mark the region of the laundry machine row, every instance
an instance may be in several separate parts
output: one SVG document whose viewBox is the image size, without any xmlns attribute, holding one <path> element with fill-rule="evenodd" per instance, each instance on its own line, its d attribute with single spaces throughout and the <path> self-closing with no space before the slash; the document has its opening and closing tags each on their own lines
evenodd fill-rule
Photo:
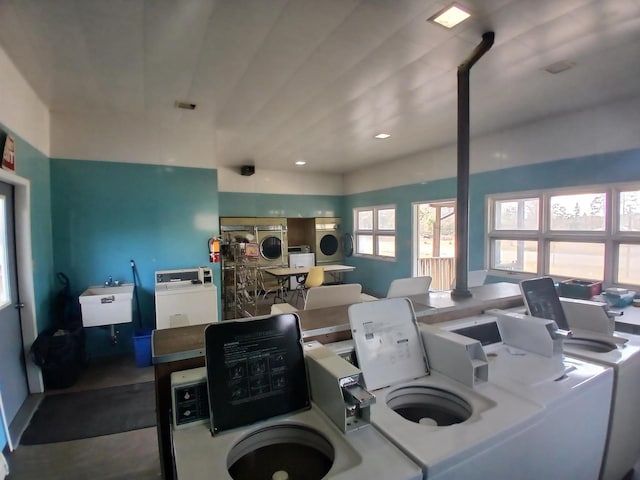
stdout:
<svg viewBox="0 0 640 480">
<path fill-rule="evenodd" d="M 532 447 L 541 455 L 542 461 L 530 470 L 521 473 L 517 478 L 565 478 L 598 479 L 605 451 L 614 375 L 612 369 L 567 356 L 564 352 L 565 335 L 553 321 L 500 310 L 488 310 L 486 314 L 437 324 L 432 327 L 480 341 L 489 361 L 489 381 L 540 405 L 543 410 L 537 425 L 530 429 Z"/>
<path fill-rule="evenodd" d="M 418 326 L 409 299 L 398 298 L 353 305 L 348 310 L 358 364 L 362 371 L 366 386 L 378 399 L 371 409 L 371 422 L 403 451 L 421 466 L 426 479 L 480 479 L 597 478 L 605 440 L 608 404 L 610 400 L 612 377 L 610 369 L 581 364 L 569 367 L 548 378 L 541 391 L 554 390 L 554 381 L 567 375 L 571 379 L 552 392 L 557 398 L 577 385 L 582 386 L 582 396 L 575 395 L 563 402 L 565 409 L 556 414 L 560 418 L 573 400 L 580 400 L 580 407 L 589 422 L 582 421 L 571 430 L 588 434 L 587 441 L 576 437 L 568 447 L 562 443 L 568 437 L 555 438 L 552 422 L 544 420 L 549 413 L 550 400 L 545 401 L 542 393 L 532 397 L 493 379 L 492 364 L 477 340 L 425 325 Z M 545 325 L 544 330 L 548 338 L 553 330 L 552 325 Z M 576 466 L 579 460 L 586 460 L 586 466 Z M 567 452 L 580 454 L 574 458 L 564 454 Z"/>
<path fill-rule="evenodd" d="M 173 448 L 178 479 L 268 479 L 281 480 L 303 478 L 307 480 L 361 479 L 418 480 L 422 478 L 422 470 L 369 423 L 369 407 L 374 399 L 361 388 L 359 371 L 330 350 L 318 345 L 307 345 L 304 352 L 298 317 L 291 313 L 277 316 L 230 321 L 208 326 L 205 332 L 206 365 L 203 369 L 206 380 L 209 420 L 191 422 L 173 429 Z M 202 409 L 202 388 L 178 388 L 181 420 Z M 191 402 L 194 397 L 188 392 L 195 392 L 198 402 Z"/>
<path fill-rule="evenodd" d="M 612 368 L 614 375 L 614 384 L 607 440 L 600 478 L 604 480 L 618 480 L 624 477 L 634 468 L 634 464 L 640 459 L 640 417 L 636 409 L 640 402 L 640 336 L 615 330 L 616 320 L 609 315 L 607 303 L 565 298 L 559 298 L 551 277 L 543 277 L 522 281 L 520 285 L 526 307 L 529 313 L 547 318 L 552 317 L 561 328 L 571 331 L 571 336 L 563 343 L 566 355 L 596 364 Z"/>
</svg>

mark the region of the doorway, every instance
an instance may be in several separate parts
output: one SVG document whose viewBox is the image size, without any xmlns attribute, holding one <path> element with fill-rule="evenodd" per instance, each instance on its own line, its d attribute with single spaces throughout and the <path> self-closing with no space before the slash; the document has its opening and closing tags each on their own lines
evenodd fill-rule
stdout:
<svg viewBox="0 0 640 480">
<path fill-rule="evenodd" d="M 27 362 L 24 354 L 35 340 L 38 334 L 36 318 L 36 306 L 34 282 L 34 271 L 31 236 L 31 208 L 30 181 L 10 171 L 0 169 L 0 181 L 13 187 L 15 246 L 15 258 L 17 270 L 17 279 L 16 288 L 19 293 L 20 303 L 24 305 L 20 310 L 20 323 L 21 339 L 18 344 L 22 361 L 26 371 L 27 393 L 40 393 L 44 391 L 42 375 L 39 367 L 32 362 Z M 21 430 L 16 422 L 23 416 L 22 409 L 11 425 L 11 437 L 15 440 Z M 23 407 L 29 402 L 23 402 Z M 6 395 L 3 389 L 3 397 Z M 1 364 L 0 369 L 4 369 Z"/>
<path fill-rule="evenodd" d="M 449 290 L 455 276 L 455 200 L 437 202 L 419 203 L 413 204 L 413 223 L 414 227 L 413 252 L 414 263 L 413 276 L 423 276 L 427 275 L 432 277 L 432 288 L 438 290 Z"/>
<path fill-rule="evenodd" d="M 14 217 L 14 186 L 0 181 L 0 366 L 0 386 L 2 393 L 7 423 L 11 423 L 28 394 L 28 387 L 22 335 L 19 303 L 15 240 Z"/>
</svg>

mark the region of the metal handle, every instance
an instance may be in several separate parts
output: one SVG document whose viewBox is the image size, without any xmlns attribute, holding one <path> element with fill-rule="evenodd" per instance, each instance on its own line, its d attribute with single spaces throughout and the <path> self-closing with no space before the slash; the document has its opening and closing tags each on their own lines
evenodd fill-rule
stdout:
<svg viewBox="0 0 640 480">
<path fill-rule="evenodd" d="M 19 309 L 21 309 L 25 307 L 25 304 L 23 303 L 16 303 L 15 305 L 14 303 L 14 308 Z"/>
<path fill-rule="evenodd" d="M 101 300 L 101 304 L 113 303 L 115 300 L 115 296 L 110 296 L 108 297 L 102 297 Z"/>
</svg>

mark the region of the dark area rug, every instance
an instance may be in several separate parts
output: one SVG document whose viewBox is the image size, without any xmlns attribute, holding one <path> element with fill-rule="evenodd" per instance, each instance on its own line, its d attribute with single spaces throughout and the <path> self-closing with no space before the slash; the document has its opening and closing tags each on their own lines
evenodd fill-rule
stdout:
<svg viewBox="0 0 640 480">
<path fill-rule="evenodd" d="M 21 445 L 32 445 L 61 442 L 112 434 L 154 426 L 156 425 L 154 381 L 75 393 L 46 395 L 21 438 Z"/>
</svg>

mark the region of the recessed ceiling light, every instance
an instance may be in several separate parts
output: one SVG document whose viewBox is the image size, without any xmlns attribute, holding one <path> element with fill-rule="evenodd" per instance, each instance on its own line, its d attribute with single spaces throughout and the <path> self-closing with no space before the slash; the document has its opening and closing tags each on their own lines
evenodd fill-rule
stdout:
<svg viewBox="0 0 640 480">
<path fill-rule="evenodd" d="M 567 60 L 556 62 L 545 67 L 544 70 L 552 74 L 557 74 L 563 72 L 572 68 L 576 65 L 575 63 Z"/>
<path fill-rule="evenodd" d="M 306 161 L 296 161 L 295 164 L 297 166 L 302 166 L 306 165 Z"/>
<path fill-rule="evenodd" d="M 375 135 L 374 138 L 379 139 L 386 139 L 390 137 L 392 135 L 385 133 L 382 133 Z"/>
<path fill-rule="evenodd" d="M 455 3 L 438 12 L 428 19 L 428 20 L 450 29 L 459 24 L 471 16 L 471 13 L 459 5 Z"/>
</svg>

